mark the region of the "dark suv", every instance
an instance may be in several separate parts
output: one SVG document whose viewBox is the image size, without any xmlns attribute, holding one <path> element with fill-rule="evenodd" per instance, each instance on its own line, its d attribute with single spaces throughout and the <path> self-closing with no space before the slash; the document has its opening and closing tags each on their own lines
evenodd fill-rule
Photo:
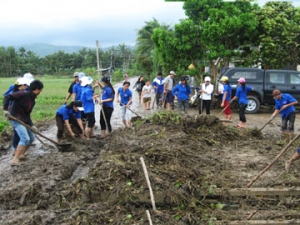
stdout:
<svg viewBox="0 0 300 225">
<path fill-rule="evenodd" d="M 300 102 L 300 72 L 291 70 L 265 70 L 254 68 L 240 68 L 231 68 L 222 74 L 219 79 L 218 90 L 216 97 L 221 99 L 223 91 L 223 85 L 220 80 L 223 76 L 227 76 L 232 87 L 233 92 L 232 97 L 235 95 L 236 89 L 238 84 L 237 80 L 243 76 L 246 80 L 246 85 L 253 87 L 252 91 L 248 92 L 248 106 L 246 109 L 246 113 L 256 113 L 259 109 L 261 105 L 274 105 L 275 103 L 273 98 L 272 93 L 274 89 L 279 89 L 283 93 L 289 93 Z"/>
</svg>

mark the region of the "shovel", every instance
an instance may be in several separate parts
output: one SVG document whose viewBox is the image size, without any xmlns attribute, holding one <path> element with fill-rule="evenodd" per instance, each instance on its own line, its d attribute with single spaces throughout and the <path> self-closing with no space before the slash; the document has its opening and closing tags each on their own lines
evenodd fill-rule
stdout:
<svg viewBox="0 0 300 225">
<path fill-rule="evenodd" d="M 218 117 L 231 105 L 229 104 L 225 107 L 224 108 L 217 116 Z"/>
<path fill-rule="evenodd" d="M 266 126 L 267 125 L 273 120 L 269 119 L 268 122 L 263 125 L 258 131 L 259 132 L 265 128 Z M 273 119 L 277 116 L 276 115 L 280 113 L 281 111 L 280 109 L 279 112 L 275 115 Z"/>
<path fill-rule="evenodd" d="M 129 108 L 125 108 L 131 111 L 133 113 L 139 118 L 143 118 L 131 109 Z M 121 102 L 120 101 L 121 105 L 126 106 Z"/>
<path fill-rule="evenodd" d="M 67 150 L 71 147 L 72 143 L 59 143 L 45 136 L 39 132 L 34 130 L 32 127 L 27 124 L 26 124 L 22 121 L 10 115 L 8 118 L 18 122 L 24 126 L 29 129 L 34 133 L 37 134 L 51 142 L 59 147 L 59 151 L 69 151 Z"/>
</svg>

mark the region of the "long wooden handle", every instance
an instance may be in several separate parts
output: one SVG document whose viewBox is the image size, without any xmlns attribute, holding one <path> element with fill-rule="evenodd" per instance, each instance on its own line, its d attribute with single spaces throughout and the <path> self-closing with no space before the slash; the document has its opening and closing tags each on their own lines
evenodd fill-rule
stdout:
<svg viewBox="0 0 300 225">
<path fill-rule="evenodd" d="M 218 117 L 231 105 L 229 104 L 216 116 Z"/>
<path fill-rule="evenodd" d="M 10 115 L 8 118 L 18 122 L 24 126 L 29 129 L 34 133 L 37 134 L 51 142 L 57 145 L 61 145 L 59 143 L 47 137 L 35 130 L 30 126 L 22 121 Z"/>
<path fill-rule="evenodd" d="M 133 113 L 139 117 L 141 118 L 141 116 L 140 116 L 135 112 L 129 108 L 126 109 L 128 109 Z M 124 107 L 125 105 L 125 104 L 121 102 L 120 102 Z"/>
</svg>

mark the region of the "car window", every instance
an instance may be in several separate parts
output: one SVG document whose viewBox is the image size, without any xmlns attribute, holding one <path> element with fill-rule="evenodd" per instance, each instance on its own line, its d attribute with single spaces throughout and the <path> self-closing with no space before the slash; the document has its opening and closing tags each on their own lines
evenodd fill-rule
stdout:
<svg viewBox="0 0 300 225">
<path fill-rule="evenodd" d="M 289 74 L 290 78 L 290 84 L 300 84 L 300 73 L 291 73 Z"/>
<path fill-rule="evenodd" d="M 258 74 L 257 72 L 253 71 L 236 71 L 231 77 L 231 79 L 236 80 L 237 80 L 242 77 L 246 79 L 247 80 L 257 80 L 259 79 L 257 74 Z"/>
<path fill-rule="evenodd" d="M 271 72 L 269 73 L 270 83 L 279 84 L 285 84 L 286 82 L 285 72 Z"/>
</svg>

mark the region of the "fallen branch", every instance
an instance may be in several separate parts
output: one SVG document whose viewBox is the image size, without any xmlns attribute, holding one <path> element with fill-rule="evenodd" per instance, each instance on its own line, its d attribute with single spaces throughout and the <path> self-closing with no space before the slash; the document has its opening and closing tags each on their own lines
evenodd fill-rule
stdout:
<svg viewBox="0 0 300 225">
<path fill-rule="evenodd" d="M 266 167 L 254 178 L 248 183 L 247 187 L 249 187 L 263 174 L 268 170 L 269 170 L 272 165 L 283 155 L 293 142 L 294 143 L 300 136 L 300 134 L 298 134 L 294 139 L 290 141 L 286 147 L 274 158 L 270 164 Z"/>
<path fill-rule="evenodd" d="M 151 218 L 151 216 L 149 210 L 146 210 L 147 217 L 150 225 L 152 225 L 153 224 Z"/>
<path fill-rule="evenodd" d="M 154 210 L 156 210 L 155 201 L 154 202 L 154 197 L 150 182 L 147 170 L 143 157 L 140 157 L 140 161 L 141 161 L 144 173 L 146 179 L 150 194 L 151 201 L 153 209 Z"/>
</svg>

